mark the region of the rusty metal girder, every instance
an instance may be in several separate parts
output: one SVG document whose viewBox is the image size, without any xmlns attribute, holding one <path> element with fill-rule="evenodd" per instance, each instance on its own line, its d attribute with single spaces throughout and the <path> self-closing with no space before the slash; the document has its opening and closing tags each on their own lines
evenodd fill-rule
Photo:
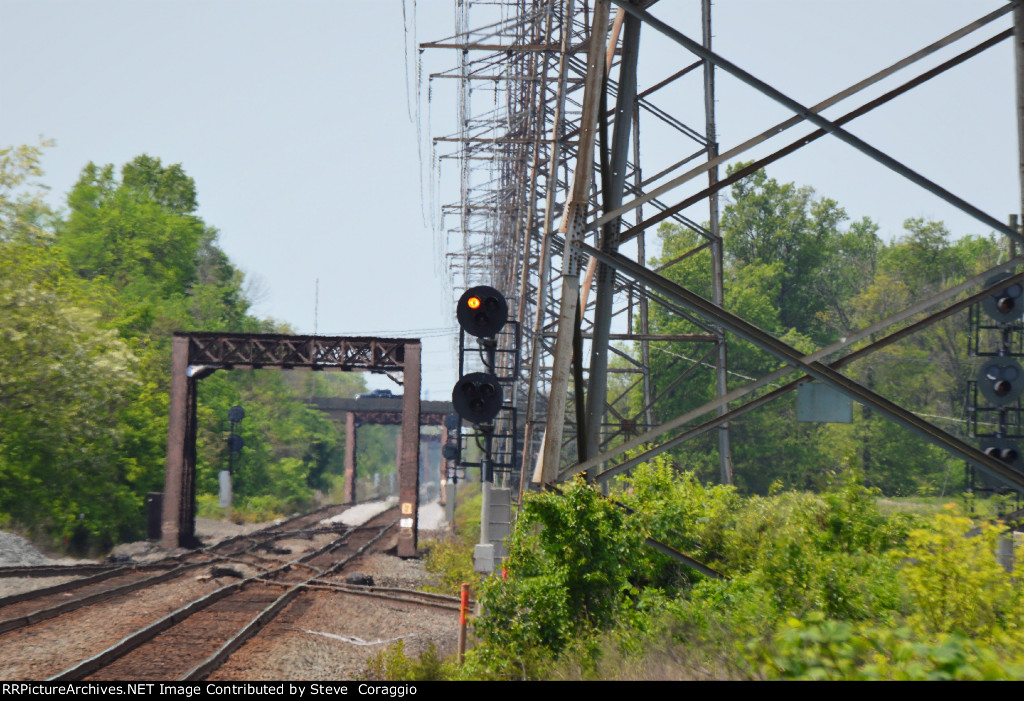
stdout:
<svg viewBox="0 0 1024 701">
<path fill-rule="evenodd" d="M 172 369 L 161 542 L 164 548 L 197 547 L 194 528 L 195 513 L 197 382 L 214 370 L 268 368 L 384 372 L 402 372 L 405 393 L 400 400 L 400 413 L 387 412 L 385 421 L 400 424 L 405 446 L 398 451 L 397 463 L 403 512 L 397 549 L 401 557 L 416 556 L 418 515 L 419 428 L 421 424 L 420 373 L 421 342 L 417 339 L 390 339 L 370 337 L 339 337 L 207 332 L 175 332 L 172 341 Z M 354 419 L 347 424 L 352 454 L 346 458 L 346 477 L 352 485 L 355 477 L 354 452 Z"/>
<path fill-rule="evenodd" d="M 340 397 L 313 397 L 307 403 L 325 412 L 343 412 L 352 411 L 359 414 L 377 412 L 402 413 L 402 396 L 396 397 L 365 397 L 358 399 L 352 399 Z M 455 412 L 452 403 L 444 401 L 421 401 L 421 415 L 445 415 Z"/>
<path fill-rule="evenodd" d="M 402 397 L 353 399 L 333 397 L 316 397 L 309 400 L 308 404 L 315 407 L 337 421 L 347 421 L 347 415 L 352 413 L 357 424 L 401 425 L 402 419 Z M 433 401 L 420 401 L 420 426 L 443 426 L 445 416 L 454 412 L 451 402 Z"/>
<path fill-rule="evenodd" d="M 401 371 L 405 363 L 405 345 L 408 339 L 312 336 L 298 336 L 279 334 L 175 333 L 175 337 L 188 337 L 188 364 L 231 368 L 301 368 L 380 372 Z"/>
<path fill-rule="evenodd" d="M 357 425 L 371 424 L 384 425 L 402 425 L 402 414 L 398 412 L 368 411 L 342 411 L 324 411 L 329 414 L 349 414 L 354 415 Z M 442 426 L 444 421 L 444 414 L 421 414 L 420 426 Z M 339 415 L 338 420 L 345 419 Z"/>
</svg>

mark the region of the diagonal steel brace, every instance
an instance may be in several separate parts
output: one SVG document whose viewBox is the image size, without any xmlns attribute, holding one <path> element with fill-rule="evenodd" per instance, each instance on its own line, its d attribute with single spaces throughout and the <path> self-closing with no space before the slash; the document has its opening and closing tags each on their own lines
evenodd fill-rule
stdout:
<svg viewBox="0 0 1024 701">
<path fill-rule="evenodd" d="M 710 301 L 616 253 L 604 252 L 579 242 L 577 247 L 583 252 L 652 287 L 671 299 L 697 312 L 812 378 L 828 384 L 852 399 L 867 406 L 933 444 L 1019 489 L 1024 490 L 1024 475 L 1010 468 L 1004 463 L 988 455 L 816 360 L 808 362 L 802 353 L 739 317 L 715 305 Z M 571 468 L 577 472 L 582 465 Z"/>
</svg>

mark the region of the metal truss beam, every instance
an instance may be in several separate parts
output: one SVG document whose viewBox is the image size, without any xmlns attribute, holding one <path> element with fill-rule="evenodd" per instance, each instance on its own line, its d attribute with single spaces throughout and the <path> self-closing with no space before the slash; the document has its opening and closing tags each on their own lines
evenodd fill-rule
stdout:
<svg viewBox="0 0 1024 701">
<path fill-rule="evenodd" d="M 1022 255 L 928 298 L 917 302 L 902 310 L 847 336 L 836 342 L 804 357 L 805 362 L 820 360 L 858 342 L 866 339 L 897 323 L 904 321 L 971 288 L 976 287 L 995 274 L 1011 271 L 1024 262 Z M 693 410 L 675 418 L 583 464 L 568 468 L 562 475 L 566 477 L 592 467 L 598 460 L 607 461 L 628 451 L 640 448 L 664 433 L 681 427 L 709 412 L 752 393 L 779 380 L 794 371 L 792 367 L 786 366 Z M 1013 281 L 1003 281 L 952 306 L 943 312 L 936 312 L 925 319 L 872 344 L 870 349 L 876 349 L 902 338 L 906 335 L 982 299 L 987 295 L 1009 286 Z M 851 354 L 850 358 L 861 357 L 867 349 L 862 349 Z"/>
<path fill-rule="evenodd" d="M 665 295 L 718 323 L 726 329 L 816 380 L 829 384 L 842 393 L 874 410 L 933 444 L 967 461 L 986 472 L 1024 490 L 1024 475 L 937 427 L 816 360 L 810 360 L 794 348 L 777 339 L 741 318 L 719 307 L 673 282 L 653 273 L 621 255 L 602 251 L 581 243 L 576 244 L 581 251 L 602 261 L 658 290 Z"/>
<path fill-rule="evenodd" d="M 826 129 L 820 129 L 793 142 L 769 155 L 757 160 L 710 185 L 679 203 L 663 210 L 621 234 L 620 243 L 630 239 L 640 232 L 649 228 L 714 194 L 726 187 L 747 177 L 770 164 L 821 138 L 829 133 Z M 1013 30 L 1007 30 L 918 76 L 864 105 L 836 119 L 834 124 L 843 125 L 867 113 L 915 87 L 990 48 L 1013 35 Z"/>
<path fill-rule="evenodd" d="M 412 514 L 402 520 L 398 538 L 399 554 L 406 557 L 416 556 L 419 481 L 420 377 L 421 342 L 417 339 L 388 339 L 364 337 L 291 336 L 282 334 L 192 333 L 175 332 L 172 341 L 172 367 L 161 543 L 164 548 L 193 547 L 198 544 L 195 537 L 195 502 L 197 407 L 197 381 L 217 370 L 262 368 L 388 372 L 402 372 L 404 389 L 401 404 L 401 423 L 402 449 L 398 452 L 399 495 L 404 514 Z"/>
<path fill-rule="evenodd" d="M 644 88 L 630 85 L 628 42 L 615 39 L 627 15 L 666 31 L 646 10 L 652 3 L 611 0 L 619 9 L 614 23 L 601 3 L 566 0 L 497 0 L 493 3 L 458 3 L 456 35 L 420 48 L 460 47 L 458 68 L 429 77 L 460 77 L 458 131 L 434 140 L 434 164 L 451 157 L 460 159 L 461 203 L 441 208 L 439 235 L 460 252 L 448 256 L 454 287 L 491 283 L 505 290 L 524 331 L 520 389 L 514 400 L 526 406 L 522 461 L 525 474 L 538 451 L 537 427 L 543 423 L 550 438 L 541 451 L 546 475 L 574 453 L 590 453 L 589 467 L 616 457 L 639 426 L 651 427 L 665 384 L 679 388 L 699 367 L 715 367 L 718 398 L 701 409 L 721 414 L 708 424 L 715 428 L 764 399 L 760 397 L 731 412 L 728 404 L 797 369 L 791 364 L 739 390 L 726 392 L 724 330 L 716 317 L 707 322 L 645 278 L 598 275 L 597 257 L 585 258 L 586 246 L 612 253 L 625 241 L 636 240 L 638 267 L 646 270 L 645 233 L 651 226 L 669 219 L 698 233 L 702 242 L 659 268 L 664 269 L 707 248 L 711 254 L 712 302 L 721 305 L 724 273 L 715 194 L 751 171 L 719 180 L 719 165 L 799 124 L 809 121 L 819 129 L 760 160 L 754 170 L 831 133 L 963 209 L 964 202 L 843 130 L 846 123 L 1008 37 L 1004 31 L 839 118 L 828 120 L 818 114 L 1014 11 L 1021 16 L 1021 1 L 1015 0 L 809 108 L 772 89 L 710 50 L 710 1 L 694 0 L 687 7 L 701 7 L 702 43 L 669 29 L 668 34 L 699 57 Z M 714 124 L 714 68 L 730 72 L 795 111 L 796 115 L 724 152 L 719 152 Z M 673 359 L 673 374 L 654 389 L 649 360 L 653 342 L 646 311 L 651 301 L 696 324 L 712 344 L 703 357 Z M 665 88 L 703 67 L 704 134 L 655 104 Z M 680 153 L 699 148 L 643 177 L 639 147 L 641 121 L 665 124 L 680 135 Z M 643 374 L 643 406 L 634 418 L 621 412 L 622 385 L 598 402 L 612 373 Z M 578 367 L 581 345 L 576 344 L 576 384 L 589 386 L 587 415 L 567 409 L 574 339 L 591 343 L 589 380 Z M 606 177 L 594 182 L 594 162 L 613 161 L 631 139 L 633 151 L 623 167 L 605 167 L 625 179 L 613 188 Z M 920 313 L 960 292 L 946 291 L 870 328 L 880 328 Z M 701 191 L 675 203 L 660 200 L 666 193 L 705 173 L 708 179 Z M 593 446 L 579 451 L 565 430 L 602 434 L 598 456 Z M 682 215 L 684 209 L 706 198 L 709 203 L 709 222 L 705 226 Z M 642 434 L 639 439 L 678 430 L 697 431 L 681 416 Z M 1001 222 L 967 205 L 966 211 L 1007 236 L 1020 236 Z M 864 338 L 855 335 L 802 359 L 808 363 Z M 595 121 L 632 136 L 595 141 Z M 470 9 L 498 20 L 471 30 Z M 627 367 L 609 367 L 596 357 L 619 352 Z M 628 319 L 629 334 L 612 334 L 608 320 Z M 632 351 L 608 349 L 615 339 L 636 342 Z M 1024 209 L 1024 119 L 1022 115 L 1022 204 Z M 629 95 L 636 95 L 632 110 L 621 107 Z M 603 79 L 594 81 L 595 64 L 602 64 Z M 616 109 L 608 109 L 606 96 L 616 96 Z M 579 276 L 582 263 L 590 264 L 581 285 Z M 621 218 L 631 210 L 636 218 L 627 225 Z M 612 202 L 616 190 L 631 200 Z M 445 227 L 448 217 L 458 218 L 458 227 Z M 609 224 L 617 235 L 606 241 Z M 472 95 L 488 95 L 475 104 Z M 944 310 L 918 324 L 948 313 Z"/>
<path fill-rule="evenodd" d="M 827 119 L 736 65 L 626 0 L 608 0 L 641 20 L 693 53 L 718 67 L 814 124 L 881 164 L 899 174 L 981 222 L 1020 243 L 1024 243 L 1024 237 L 1006 224 L 969 203 L 885 153 L 845 130 L 834 121 Z"/>
<path fill-rule="evenodd" d="M 801 123 L 806 118 L 801 114 L 783 121 L 683 174 L 610 212 L 606 212 L 594 222 L 593 227 L 601 226 L 606 221 L 634 209 L 708 171 L 733 159 L 757 145 Z M 814 113 L 820 112 L 877 83 L 885 78 L 949 45 L 1014 10 L 1013 3 L 996 10 L 868 77 L 808 109 Z"/>
</svg>

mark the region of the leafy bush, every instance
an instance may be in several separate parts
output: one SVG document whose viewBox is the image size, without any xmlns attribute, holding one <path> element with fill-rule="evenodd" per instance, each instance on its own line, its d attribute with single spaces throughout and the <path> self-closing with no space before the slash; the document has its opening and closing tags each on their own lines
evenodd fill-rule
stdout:
<svg viewBox="0 0 1024 701">
<path fill-rule="evenodd" d="M 579 480 L 561 494 L 547 493 L 528 496 L 509 545 L 508 580 L 495 576 L 483 582 L 480 598 L 485 613 L 475 622 L 478 643 L 456 674 L 461 678 L 488 679 L 903 679 L 1015 679 L 1024 674 L 1024 597 L 1019 584 L 997 564 L 994 552 L 1000 526 L 974 523 L 951 507 L 937 515 L 884 514 L 877 505 L 878 491 L 864 487 L 853 470 L 822 494 L 779 492 L 767 497 L 742 498 L 730 489 L 708 487 L 662 460 L 638 468 L 614 496 L 633 509 L 628 513 Z M 678 546 L 730 575 L 725 581 L 699 577 L 641 544 L 648 534 Z"/>
<path fill-rule="evenodd" d="M 720 558 L 727 523 L 741 501 L 734 488 L 702 485 L 692 472 L 680 472 L 674 469 L 667 458 L 658 455 L 650 462 L 636 467 L 629 478 L 620 482 L 615 498 L 633 511 L 630 522 L 645 535 L 670 545 L 703 562 L 710 562 Z M 696 577 L 693 570 L 661 553 L 649 552 L 638 562 L 651 565 L 644 575 L 646 585 L 657 587 L 672 587 Z"/>
<path fill-rule="evenodd" d="M 547 493 L 529 495 L 523 505 L 509 545 L 509 556 L 505 563 L 509 578 L 491 577 L 483 583 L 480 594 L 484 615 L 476 621 L 475 630 L 482 644 L 475 652 L 481 665 L 505 677 L 532 677 L 541 671 L 553 653 L 557 654 L 573 640 L 593 630 L 612 626 L 622 608 L 631 604 L 630 596 L 638 593 L 631 580 L 636 574 L 642 537 L 629 523 L 627 515 L 579 479 L 561 494 Z"/>
<path fill-rule="evenodd" d="M 462 583 L 470 583 L 474 589 L 478 577 L 473 568 L 473 546 L 454 536 L 435 540 L 427 541 L 422 547 L 424 554 L 423 560 L 425 569 L 434 576 L 435 582 L 425 587 L 426 590 L 451 595 L 460 595 Z"/>
<path fill-rule="evenodd" d="M 1024 671 L 1024 660 L 1019 649 L 1011 651 L 970 639 L 960 634 L 943 635 L 922 640 L 906 625 L 894 629 L 827 619 L 820 614 L 813 614 L 804 620 L 790 619 L 781 625 L 771 644 L 759 649 L 762 672 L 770 678 L 817 680 L 999 680 L 1020 679 Z"/>
<path fill-rule="evenodd" d="M 1001 528 L 989 523 L 974 524 L 971 520 L 959 514 L 955 506 L 950 503 L 946 513 L 937 514 L 921 528 L 911 531 L 903 554 L 907 560 L 901 572 L 910 596 L 912 612 L 910 619 L 916 630 L 928 633 L 958 633 L 974 638 L 990 640 L 1008 628 L 1019 632 L 1024 619 L 1020 587 L 997 561 L 995 553 Z"/>
<path fill-rule="evenodd" d="M 453 662 L 447 662 L 442 660 L 435 646 L 432 642 L 418 659 L 408 657 L 405 652 L 404 640 L 399 641 L 371 658 L 360 677 L 368 681 L 440 681 L 453 679 L 457 674 L 457 670 Z"/>
</svg>

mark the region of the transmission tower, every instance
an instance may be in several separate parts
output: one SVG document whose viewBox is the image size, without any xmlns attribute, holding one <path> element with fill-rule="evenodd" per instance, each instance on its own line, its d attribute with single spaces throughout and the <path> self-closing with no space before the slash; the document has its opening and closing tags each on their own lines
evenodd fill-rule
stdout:
<svg viewBox="0 0 1024 701">
<path fill-rule="evenodd" d="M 1019 281 L 1017 256 L 956 287 L 938 293 L 812 353 L 800 352 L 723 309 L 723 271 L 718 192 L 740 179 L 820 138 L 836 138 L 1010 239 L 1024 242 L 1019 232 L 849 132 L 844 125 L 1002 41 L 1013 38 L 1016 50 L 1018 97 L 1024 90 L 1024 11 L 1015 0 L 815 105 L 803 105 L 714 52 L 710 0 L 664 3 L 635 0 L 455 0 L 455 34 L 420 46 L 421 50 L 454 50 L 455 67 L 423 78 L 430 87 L 447 78 L 458 81 L 457 129 L 433 138 L 435 163 L 457 162 L 460 200 L 442 206 L 441 226 L 448 248 L 448 263 L 456 292 L 483 283 L 503 290 L 522 329 L 522 362 L 512 400 L 523 420 L 521 473 L 525 482 L 551 483 L 584 472 L 600 483 L 698 435 L 717 433 L 721 482 L 732 483 L 728 422 L 765 404 L 813 378 L 1018 489 L 1024 489 L 1024 475 L 841 374 L 839 368 L 901 338 L 907 331 L 885 332 L 894 325 L 912 318 L 914 330 L 957 312 L 998 290 L 985 282 L 997 273 L 1012 273 L 998 284 Z M 790 110 L 792 117 L 726 149 L 720 148 L 716 132 L 715 74 L 722 71 Z M 778 370 L 740 386 L 727 385 L 727 338 L 746 340 L 781 361 Z M 650 268 L 647 236 L 664 221 L 692 230 L 698 245 Z M 666 277 L 667 268 L 706 250 L 712 287 L 711 300 L 701 298 Z M 716 397 L 696 410 L 672 417 L 663 401 L 703 372 L 714 372 Z M 718 168 L 801 123 L 817 129 L 723 179 Z M 657 77 L 638 72 L 638 59 L 653 36 L 679 52 L 673 71 Z M 669 341 L 704 343 L 698 358 L 675 358 L 670 376 L 652 377 L 650 355 Z M 892 75 L 920 71 L 890 91 L 835 118 L 822 117 L 823 110 L 848 101 Z M 672 336 L 651 334 L 649 320 L 652 304 L 689 322 L 697 332 Z M 968 44 L 957 56 L 924 72 L 917 62 L 952 44 Z M 788 383 L 765 394 L 763 389 L 790 375 Z M 1024 175 L 1024 130 L 1021 126 L 1021 168 Z M 701 27 L 693 37 L 676 27 Z M 1024 125 L 1024 106 L 1018 103 L 1019 123 Z M 644 149 L 641 137 L 657 147 Z"/>
</svg>

